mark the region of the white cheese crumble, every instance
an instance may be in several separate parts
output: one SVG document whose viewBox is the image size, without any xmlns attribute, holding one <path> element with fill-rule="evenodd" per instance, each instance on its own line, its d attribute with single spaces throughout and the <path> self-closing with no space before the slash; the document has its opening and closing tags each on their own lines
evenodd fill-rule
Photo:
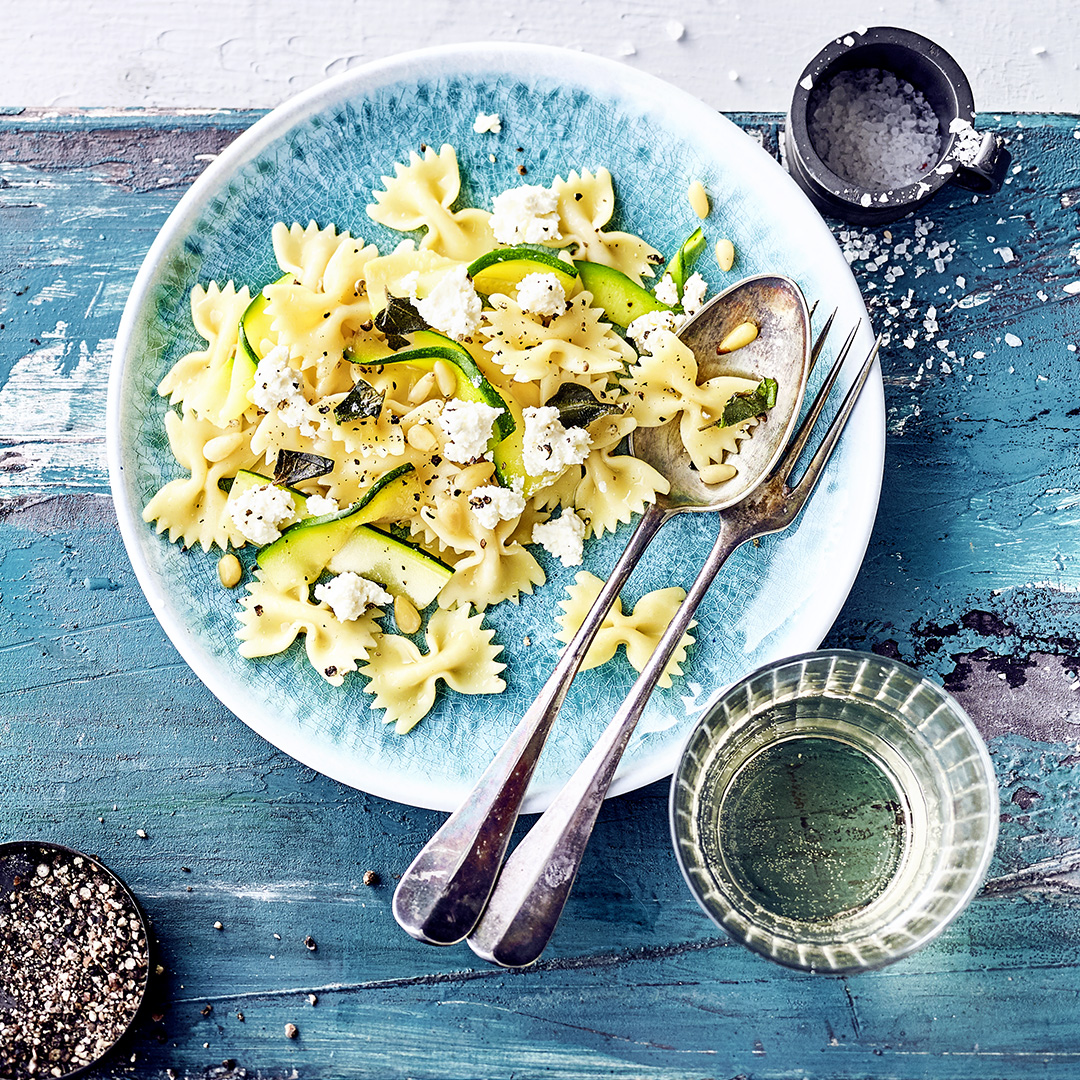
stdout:
<svg viewBox="0 0 1080 1080">
<path fill-rule="evenodd" d="M 288 427 L 298 429 L 307 437 L 316 438 L 317 431 L 307 418 L 308 403 L 300 389 L 300 374 L 289 364 L 289 351 L 287 346 L 276 346 L 259 363 L 256 369 L 254 385 L 247 395 L 254 405 L 268 413 L 275 412 L 280 420 Z"/>
<path fill-rule="evenodd" d="M 523 513 L 526 503 L 522 495 L 509 489 L 495 485 L 474 488 L 469 497 L 469 503 L 474 517 L 484 529 L 493 530 L 500 521 L 511 520 L 518 517 Z"/>
<path fill-rule="evenodd" d="M 707 284 L 699 272 L 692 273 L 684 284 L 682 298 L 682 306 L 687 317 L 694 314 L 701 308 L 707 289 Z"/>
<path fill-rule="evenodd" d="M 463 464 L 484 456 L 492 434 L 494 421 L 504 410 L 479 402 L 472 402 L 454 398 L 447 402 L 437 420 L 448 439 L 443 447 L 443 454 L 454 463 Z"/>
<path fill-rule="evenodd" d="M 522 311 L 542 316 L 559 316 L 566 312 L 566 294 L 562 283 L 555 273 L 530 273 L 523 278 L 517 288 L 517 302 Z"/>
<path fill-rule="evenodd" d="M 336 618 L 341 621 L 351 621 L 359 618 L 369 606 L 381 606 L 393 603 L 393 597 L 378 584 L 351 571 L 347 571 L 335 576 L 328 583 L 316 585 L 314 592 L 316 599 L 323 601 L 331 607 Z"/>
<path fill-rule="evenodd" d="M 308 513 L 313 516 L 322 516 L 338 512 L 340 508 L 339 504 L 336 499 L 316 494 L 306 497 L 306 508 Z"/>
<path fill-rule="evenodd" d="M 564 508 L 560 518 L 534 525 L 531 542 L 540 544 L 553 556 L 559 558 L 563 565 L 567 567 L 579 565 L 583 562 L 583 544 L 586 526 L 584 520 L 571 510 Z"/>
<path fill-rule="evenodd" d="M 250 488 L 231 499 L 231 517 L 237 529 L 246 540 L 259 546 L 273 542 L 280 537 L 282 525 L 290 521 L 295 513 L 295 504 L 291 495 L 281 488 L 269 484 Z"/>
<path fill-rule="evenodd" d="M 566 466 L 581 464 L 588 455 L 591 441 L 588 431 L 580 427 L 565 428 L 559 418 L 559 410 L 553 406 L 527 407 L 524 411 L 523 463 L 527 475 L 538 477 L 546 473 L 561 472 Z"/>
<path fill-rule="evenodd" d="M 665 311 L 647 313 L 633 320 L 627 328 L 627 336 L 633 341 L 638 353 L 651 353 L 650 339 L 653 334 L 659 331 L 676 333 L 685 321 L 685 317 Z"/>
<path fill-rule="evenodd" d="M 516 188 L 509 189 L 494 197 L 490 224 L 496 240 L 504 244 L 539 243 L 549 240 L 562 239 L 559 231 L 558 198 L 552 189 L 534 185 L 523 185 Z"/>
<path fill-rule="evenodd" d="M 502 129 L 501 119 L 498 113 L 486 114 L 479 111 L 473 125 L 473 131 L 478 134 L 491 133 L 500 133 Z"/>
<path fill-rule="evenodd" d="M 415 306 L 421 316 L 428 324 L 458 340 L 465 338 L 475 331 L 481 319 L 482 304 L 464 265 L 459 265 L 448 271 L 439 281 L 428 296 L 422 299 L 415 298 L 415 278 L 411 284 L 410 292 Z"/>
<path fill-rule="evenodd" d="M 679 295 L 677 287 L 671 275 L 666 273 L 661 281 L 656 285 L 653 291 L 656 299 L 662 303 L 673 306 L 679 303 Z"/>
</svg>

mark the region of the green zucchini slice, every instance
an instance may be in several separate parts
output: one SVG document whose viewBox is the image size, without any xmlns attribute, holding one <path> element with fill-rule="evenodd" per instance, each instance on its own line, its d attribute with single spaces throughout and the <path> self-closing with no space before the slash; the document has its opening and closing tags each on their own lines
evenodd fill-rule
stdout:
<svg viewBox="0 0 1080 1080">
<path fill-rule="evenodd" d="M 276 587 L 285 589 L 300 581 L 311 583 L 318 578 L 331 559 L 348 541 L 355 529 L 372 521 L 400 520 L 411 515 L 420 498 L 418 477 L 412 464 L 405 464 L 384 475 L 352 505 L 333 514 L 305 518 L 286 528 L 278 539 L 260 549 L 256 559 L 265 579 Z"/>
<path fill-rule="evenodd" d="M 335 574 L 351 571 L 376 582 L 393 595 L 404 595 L 420 610 L 426 608 L 438 595 L 452 574 L 454 569 L 412 544 L 398 539 L 372 526 L 358 526 L 343 547 L 332 556 L 327 565 L 328 570 Z"/>
<path fill-rule="evenodd" d="M 559 258 L 554 250 L 532 245 L 520 245 L 490 251 L 476 259 L 467 269 L 477 291 L 483 294 L 501 293 L 513 296 L 517 287 L 526 276 L 537 273 L 556 274 L 568 297 L 578 284 L 579 272 L 575 266 Z"/>
<path fill-rule="evenodd" d="M 602 308 L 609 321 L 624 330 L 637 318 L 647 313 L 659 311 L 673 311 L 672 307 L 659 301 L 655 296 L 617 269 L 598 263 L 583 260 L 575 262 L 583 288 L 591 293 L 594 306 Z"/>
<path fill-rule="evenodd" d="M 502 410 L 494 422 L 493 444 L 503 441 L 515 428 L 514 416 L 505 400 L 486 378 L 468 351 L 447 336 L 430 329 L 409 334 L 410 348 L 375 360 L 358 360 L 347 350 L 346 358 L 366 366 L 383 366 L 395 363 L 404 363 L 429 371 L 433 369 L 436 361 L 441 359 L 451 367 L 457 376 L 455 396 L 462 400 L 480 402 Z"/>
</svg>

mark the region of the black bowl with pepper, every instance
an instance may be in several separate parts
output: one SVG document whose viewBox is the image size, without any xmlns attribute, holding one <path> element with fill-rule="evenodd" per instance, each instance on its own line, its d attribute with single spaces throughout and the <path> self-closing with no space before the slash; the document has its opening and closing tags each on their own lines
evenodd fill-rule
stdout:
<svg viewBox="0 0 1080 1080">
<path fill-rule="evenodd" d="M 73 1076 L 92 1066 L 113 1048 L 133 1026 L 145 1000 L 151 966 L 149 925 L 135 898 L 119 878 L 91 856 L 61 845 L 37 841 L 0 843 L 0 1076 L 12 1079 Z"/>
</svg>

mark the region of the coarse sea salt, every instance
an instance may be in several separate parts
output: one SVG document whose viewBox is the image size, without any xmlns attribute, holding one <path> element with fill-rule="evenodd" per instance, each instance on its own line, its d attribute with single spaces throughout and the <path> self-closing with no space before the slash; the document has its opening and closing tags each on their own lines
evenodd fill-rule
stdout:
<svg viewBox="0 0 1080 1080">
<path fill-rule="evenodd" d="M 865 70 L 840 72 L 812 94 L 808 115 L 808 131 L 815 150 L 830 169 L 848 181 L 870 190 L 884 190 L 909 185 L 921 179 L 938 161 L 941 151 L 941 134 L 937 116 L 921 92 L 891 72 L 869 67 Z"/>
</svg>

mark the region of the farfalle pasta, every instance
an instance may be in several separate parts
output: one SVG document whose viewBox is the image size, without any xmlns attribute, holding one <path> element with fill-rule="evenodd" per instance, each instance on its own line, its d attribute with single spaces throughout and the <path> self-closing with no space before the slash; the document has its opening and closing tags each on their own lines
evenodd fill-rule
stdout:
<svg viewBox="0 0 1080 1080">
<path fill-rule="evenodd" d="M 723 426 L 724 403 L 757 385 L 746 379 L 697 380 L 697 364 L 673 332 L 701 298 L 702 284 L 663 275 L 654 294 L 645 287 L 662 258 L 643 238 L 607 228 L 616 206 L 613 179 L 606 169 L 573 169 L 547 186 L 521 185 L 496 197 L 492 209 L 456 207 L 462 183 L 455 150 L 445 146 L 413 154 L 384 178 L 366 213 L 382 227 L 413 235 L 383 250 L 333 223 L 277 223 L 270 238 L 281 275 L 271 282 L 198 286 L 191 295 L 192 322 L 207 346 L 178 360 L 157 388 L 171 403 L 164 424 L 181 476 L 166 482 L 144 507 L 144 519 L 185 547 L 255 550 L 237 608 L 239 653 L 256 660 L 302 646 L 313 669 L 334 686 L 356 678 L 402 734 L 431 711 L 440 682 L 452 693 L 493 694 L 505 689 L 503 651 L 484 613 L 546 585 L 538 542 L 566 566 L 580 564 L 585 540 L 615 531 L 669 488 L 664 476 L 624 451 L 626 437 L 638 426 L 678 421 L 690 456 L 707 479 L 726 474 L 752 419 Z M 628 615 L 616 604 L 588 655 L 586 666 L 609 662 L 621 648 L 640 671 L 684 595 L 673 587 L 644 596 Z M 561 605 L 558 638 L 569 641 L 601 583 L 583 572 Z M 660 685 L 670 685 L 693 639 L 687 634 Z M 619 319 L 623 300 L 649 324 Z"/>
</svg>

